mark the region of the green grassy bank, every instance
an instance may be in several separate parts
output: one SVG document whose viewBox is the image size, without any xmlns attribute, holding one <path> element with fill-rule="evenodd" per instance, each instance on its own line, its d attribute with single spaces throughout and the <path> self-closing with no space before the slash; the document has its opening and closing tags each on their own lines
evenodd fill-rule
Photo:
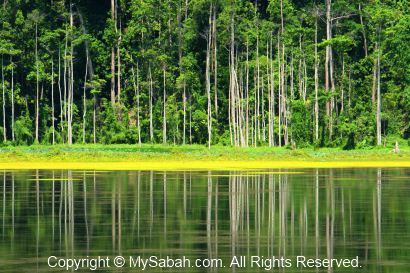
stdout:
<svg viewBox="0 0 410 273">
<path fill-rule="evenodd" d="M 0 148 L 0 162 L 6 163 L 15 162 L 55 161 L 84 162 L 120 162 L 156 161 L 171 160 L 176 161 L 180 160 L 229 161 L 262 161 L 266 160 L 271 161 L 387 161 L 406 161 L 410 160 L 410 146 L 400 146 L 400 153 L 395 153 L 392 151 L 393 147 L 380 147 L 368 149 L 361 149 L 345 151 L 340 148 L 323 148 L 319 149 L 307 148 L 293 150 L 288 148 L 279 148 L 259 147 L 241 148 L 218 146 L 213 146 L 210 150 L 206 147 L 201 145 L 186 145 L 182 146 L 152 145 L 145 144 L 140 146 L 136 145 L 81 145 L 77 144 L 72 146 L 64 145 L 47 146 L 39 145 L 14 147 L 10 146 Z"/>
</svg>

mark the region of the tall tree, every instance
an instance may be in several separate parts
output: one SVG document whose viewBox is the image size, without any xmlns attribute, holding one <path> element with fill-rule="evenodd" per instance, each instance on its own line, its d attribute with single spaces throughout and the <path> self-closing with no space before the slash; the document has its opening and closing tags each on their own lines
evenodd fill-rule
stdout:
<svg viewBox="0 0 410 273">
<path fill-rule="evenodd" d="M 319 137 L 319 104 L 318 100 L 319 82 L 318 71 L 319 67 L 318 52 L 318 18 L 319 14 L 318 13 L 318 9 L 316 9 L 315 12 L 315 32 L 314 53 L 314 79 L 315 99 L 314 109 L 315 115 L 315 140 L 318 141 Z"/>
</svg>

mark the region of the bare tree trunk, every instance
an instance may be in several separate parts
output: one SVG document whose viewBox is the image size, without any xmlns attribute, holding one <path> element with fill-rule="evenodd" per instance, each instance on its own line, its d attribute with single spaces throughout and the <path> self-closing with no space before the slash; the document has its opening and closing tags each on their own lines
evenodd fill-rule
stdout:
<svg viewBox="0 0 410 273">
<path fill-rule="evenodd" d="M 178 53 L 179 73 L 180 77 L 183 73 L 182 66 L 182 53 L 183 55 L 182 48 L 182 1 L 180 0 L 178 2 L 177 25 L 178 23 Z M 185 139 L 186 119 L 186 101 L 185 94 L 186 90 L 185 83 L 185 78 L 184 76 L 182 89 L 183 110 L 183 138 L 182 143 L 185 144 Z M 186 20 L 186 17 L 183 19 Z"/>
<path fill-rule="evenodd" d="M 285 84 L 285 47 L 282 41 L 282 50 L 281 75 L 281 79 L 282 105 L 283 120 L 284 134 L 284 145 L 288 145 L 288 130 L 287 123 L 288 125 L 287 118 L 287 100 Z"/>
<path fill-rule="evenodd" d="M 63 129 L 63 101 L 61 87 L 61 55 L 60 48 L 59 46 L 58 57 L 58 83 L 59 97 L 60 113 L 60 117 L 61 135 L 63 134 L 64 127 Z M 64 138 L 62 137 L 62 141 L 63 141 Z"/>
<path fill-rule="evenodd" d="M 369 56 L 368 55 L 368 51 L 367 42 L 366 33 L 363 21 L 362 11 L 361 9 L 361 5 L 359 2 L 359 7 L 360 21 L 362 28 L 363 39 L 364 45 L 364 49 L 365 57 Z"/>
<path fill-rule="evenodd" d="M 54 60 L 52 56 L 51 58 L 51 92 L 52 110 L 52 143 L 54 146 L 55 142 L 55 115 L 54 98 Z"/>
<path fill-rule="evenodd" d="M 326 47 L 325 68 L 325 92 L 327 96 L 329 92 L 329 65 L 330 51 L 330 47 L 328 44 Z M 330 40 L 331 37 L 330 32 L 331 17 L 330 10 L 331 7 L 330 0 L 326 0 L 326 30 L 327 40 Z M 329 120 L 330 120 L 330 102 L 329 99 L 326 99 L 326 115 Z M 328 128 L 330 128 L 330 121 L 326 122 L 328 123 Z"/>
<path fill-rule="evenodd" d="M 283 42 L 282 45 L 282 68 L 281 72 L 282 76 L 282 100 L 283 98 L 282 106 L 283 110 L 284 126 L 284 145 L 288 145 L 289 140 L 288 121 L 288 112 L 287 93 L 287 88 L 285 73 L 286 66 L 285 65 L 285 46 Z"/>
<path fill-rule="evenodd" d="M 272 136 L 271 145 L 274 146 L 275 146 L 275 135 L 274 131 L 275 125 L 275 87 L 274 78 L 273 59 L 273 43 L 272 41 L 273 37 L 273 33 L 271 33 L 270 38 L 270 67 L 271 87 L 271 122 L 270 120 L 271 126 L 271 138 Z"/>
<path fill-rule="evenodd" d="M 114 45 L 111 49 L 111 102 L 113 106 L 115 103 L 115 50 Z M 111 0 L 111 18 L 116 25 L 116 18 L 115 10 L 116 6 L 115 0 Z M 115 30 L 116 28 L 116 26 L 115 25 Z"/>
<path fill-rule="evenodd" d="M 93 143 L 96 144 L 96 94 L 94 94 L 93 97 Z"/>
<path fill-rule="evenodd" d="M 70 8 L 70 31 L 71 35 L 70 44 L 70 58 L 69 81 L 70 87 L 69 85 L 68 106 L 68 144 L 71 145 L 72 143 L 72 130 L 73 110 L 73 106 L 74 84 L 74 68 L 73 64 L 74 54 L 73 36 L 74 18 L 73 19 L 72 5 Z"/>
<path fill-rule="evenodd" d="M 166 107 L 166 102 L 167 98 L 166 91 L 166 73 L 165 64 L 163 67 L 163 144 L 166 144 L 167 142 L 167 124 Z"/>
<path fill-rule="evenodd" d="M 376 100 L 377 84 L 377 58 L 374 59 L 373 71 L 373 75 L 372 90 L 372 105 L 374 106 L 376 104 Z M 378 50 L 377 45 L 378 47 L 377 43 L 376 46 L 375 50 L 377 51 Z"/>
<path fill-rule="evenodd" d="M 67 57 L 68 45 L 68 26 L 66 26 L 65 39 L 64 58 L 63 57 L 64 66 L 63 75 L 64 75 L 63 79 L 64 87 L 63 106 L 64 111 L 62 112 L 64 113 L 62 119 L 62 134 L 64 133 L 65 125 L 66 120 L 67 122 L 67 112 L 68 106 L 67 108 L 68 85 L 67 77 L 68 71 L 68 61 Z M 62 139 L 63 143 L 65 143 L 65 136 L 63 136 Z"/>
<path fill-rule="evenodd" d="M 118 102 L 121 103 L 121 67 L 120 50 L 118 46 L 117 51 L 117 86 Z"/>
<path fill-rule="evenodd" d="M 218 81 L 217 76 L 218 78 L 218 71 L 217 52 L 217 36 L 216 17 L 216 4 L 214 5 L 213 14 L 213 35 L 214 55 L 214 100 L 215 114 L 217 119 L 218 113 L 218 90 L 217 85 Z"/>
<path fill-rule="evenodd" d="M 302 64 L 302 58 L 299 58 L 298 69 L 298 82 L 299 98 L 302 98 L 303 96 L 303 87 Z M 302 34 L 299 34 L 299 51 L 301 55 L 302 53 Z"/>
<path fill-rule="evenodd" d="M 192 99 L 190 95 L 189 98 L 189 143 L 192 144 Z"/>
<path fill-rule="evenodd" d="M 206 65 L 205 74 L 206 82 L 207 104 L 207 117 L 208 139 L 208 149 L 210 149 L 212 136 L 212 126 L 211 105 L 211 86 L 210 80 L 211 82 L 210 75 L 210 64 L 212 39 L 212 28 L 213 30 L 212 21 L 212 3 L 210 7 L 209 22 L 209 27 L 207 35 L 207 42 L 206 61 Z"/>
<path fill-rule="evenodd" d="M 87 85 L 86 87 L 87 82 L 88 70 L 88 65 L 89 59 L 87 54 L 86 60 L 86 64 L 84 81 L 83 92 L 83 128 L 83 143 L 87 142 L 86 141 L 85 139 L 86 133 L 86 115 L 87 111 L 86 102 L 86 91 Z"/>
<path fill-rule="evenodd" d="M 283 0 L 280 1 L 281 9 L 281 40 L 280 38 L 281 44 L 282 53 L 281 58 L 282 58 L 281 63 L 281 81 L 282 103 L 282 109 L 284 121 L 284 142 L 286 146 L 288 143 L 288 135 L 287 108 L 285 84 L 285 54 L 284 33 L 284 25 L 283 4 Z"/>
<path fill-rule="evenodd" d="M 377 46 L 378 50 L 377 61 L 377 110 L 376 114 L 377 134 L 377 144 L 378 146 L 382 145 L 381 126 L 381 100 L 380 81 L 380 50 L 379 46 Z"/>
<path fill-rule="evenodd" d="M 282 97 L 281 93 L 282 87 L 281 66 L 281 62 L 280 43 L 280 34 L 278 31 L 278 41 L 277 45 L 278 53 L 277 57 L 278 59 L 278 143 L 280 148 L 282 145 Z"/>
<path fill-rule="evenodd" d="M 314 105 L 315 113 L 315 140 L 317 141 L 319 138 L 319 113 L 318 94 L 319 83 L 318 74 L 318 68 L 319 64 L 318 55 L 318 45 L 317 47 L 318 41 L 318 25 L 317 21 L 318 17 L 318 12 L 316 9 L 315 22 L 315 33 L 314 60 L 314 78 L 315 98 L 315 107 Z"/>
<path fill-rule="evenodd" d="M 140 107 L 139 80 L 139 65 L 137 61 L 137 69 L 136 80 L 135 77 L 135 73 L 133 63 L 131 67 L 131 68 L 133 84 L 135 98 L 137 107 L 137 111 L 136 116 L 137 114 L 136 120 L 137 118 L 136 122 L 138 138 L 138 144 L 141 145 L 141 140 L 140 121 Z M 132 56 L 131 58 L 131 63 L 132 61 Z"/>
<path fill-rule="evenodd" d="M 150 141 L 152 144 L 154 140 L 153 127 L 153 83 L 151 69 L 151 63 L 149 66 L 149 79 L 150 83 L 149 90 L 149 109 L 150 117 L 149 115 L 150 123 Z"/>
<path fill-rule="evenodd" d="M 12 58 L 13 57 L 10 57 L 11 67 L 11 98 L 12 116 L 11 125 L 12 141 L 15 141 L 15 128 L 14 130 L 15 122 L 15 113 L 14 96 L 14 64 Z"/>
<path fill-rule="evenodd" d="M 115 103 L 115 50 L 113 46 L 111 53 L 111 102 L 113 106 Z"/>
<path fill-rule="evenodd" d="M 307 93 L 307 80 L 308 82 L 307 69 L 306 60 L 304 52 L 303 53 L 303 69 L 304 67 L 303 74 L 303 91 L 304 101 L 306 101 Z"/>
<path fill-rule="evenodd" d="M 266 67 L 267 84 L 268 102 L 268 144 L 270 148 L 272 145 L 272 110 L 271 112 L 272 106 L 272 100 L 271 87 L 272 83 L 271 79 L 270 64 L 271 62 L 269 40 L 267 40 L 266 49 L 266 60 L 267 58 Z"/>
<path fill-rule="evenodd" d="M 326 45 L 326 61 L 325 76 L 326 78 L 325 85 L 326 92 L 329 92 L 329 80 L 331 87 L 331 97 L 330 101 L 331 102 L 327 101 L 327 113 L 329 120 L 328 124 L 329 126 L 329 139 L 332 139 L 333 129 L 333 116 L 334 100 L 333 95 L 335 88 L 334 80 L 333 75 L 333 58 L 332 49 L 331 45 Z M 332 40 L 332 32 L 331 27 L 332 29 L 331 8 L 331 0 L 326 0 L 326 28 L 327 40 Z"/>
<path fill-rule="evenodd" d="M 182 9 L 182 5 L 181 0 L 178 0 L 178 8 L 177 17 L 178 35 L 178 55 L 179 73 L 181 76 L 182 72 L 182 67 L 181 63 L 182 57 L 182 13 L 181 15 Z"/>
<path fill-rule="evenodd" d="M 234 3 L 231 2 L 231 6 L 230 25 L 230 61 L 230 116 L 231 124 L 232 128 L 231 137 L 233 140 L 233 144 L 234 146 L 238 146 L 237 140 L 236 121 L 236 114 L 235 107 L 236 109 L 235 102 L 236 102 L 235 95 L 236 82 L 235 79 L 235 37 L 234 10 Z"/>
<path fill-rule="evenodd" d="M 69 110 L 68 129 L 68 144 L 72 145 L 71 144 L 74 142 L 72 141 L 73 135 L 72 131 L 73 111 L 73 107 L 74 87 L 74 75 L 73 56 L 74 54 L 73 49 L 73 45 L 71 41 L 71 51 L 70 55 L 72 56 L 71 61 L 71 65 L 70 63 L 71 68 L 70 77 L 70 85 Z"/>
<path fill-rule="evenodd" d="M 35 29 L 35 34 L 36 38 L 35 39 L 35 43 L 36 69 L 36 105 L 35 109 L 36 113 L 35 124 L 35 142 L 38 143 L 39 141 L 39 72 L 38 61 L 39 63 L 38 56 L 38 26 L 36 22 Z M 5 139 L 5 134 L 4 137 Z"/>
<path fill-rule="evenodd" d="M 329 129 L 329 136 L 331 140 L 333 137 L 333 122 L 334 124 L 333 118 L 334 120 L 333 116 L 335 105 L 335 96 L 334 98 L 335 90 L 334 70 L 333 52 L 332 47 L 333 46 L 330 46 L 329 55 L 330 56 L 329 61 L 330 68 L 329 69 L 330 76 L 331 90 L 332 95 L 331 96 L 330 112 Z"/>
<path fill-rule="evenodd" d="M 294 100 L 294 62 L 293 53 L 291 54 L 290 67 L 290 92 L 291 100 Z M 303 95 L 303 91 L 302 93 L 302 97 L 305 102 L 305 97 Z M 303 82 L 302 85 L 303 87 Z"/>
<path fill-rule="evenodd" d="M 260 73 L 259 54 L 259 35 L 258 30 L 257 28 L 256 41 L 256 58 L 257 74 L 257 78 L 256 101 L 255 99 L 256 107 L 256 113 L 255 117 L 256 127 L 256 138 L 259 142 L 261 140 L 260 125 Z M 256 140 L 254 144 L 257 144 Z"/>
<path fill-rule="evenodd" d="M 351 92 L 352 88 L 351 73 L 351 67 L 349 67 L 349 76 L 348 83 L 349 81 L 348 88 L 348 105 L 350 111 L 351 105 Z"/>
<path fill-rule="evenodd" d="M 117 87 L 118 103 L 121 104 L 121 56 L 120 52 L 121 36 L 121 29 L 120 31 L 120 35 L 118 39 L 117 46 Z"/>
<path fill-rule="evenodd" d="M 238 123 L 239 135 L 240 145 L 241 147 L 245 147 L 246 145 L 245 132 L 244 124 L 245 120 L 243 106 L 243 80 L 242 67 L 240 70 L 240 82 L 239 84 L 237 80 L 237 86 L 240 88 L 237 88 L 237 94 L 238 102 L 237 100 L 238 106 Z"/>
<path fill-rule="evenodd" d="M 137 120 L 136 122 L 138 138 L 138 144 L 142 144 L 140 142 L 141 137 L 140 139 L 139 124 L 139 111 L 138 106 L 139 102 L 138 93 L 138 89 L 137 84 L 135 80 L 135 74 L 133 61 L 131 55 L 131 70 L 132 82 L 132 86 L 134 89 L 134 99 L 136 100 L 137 108 Z M 137 64 L 137 75 L 138 73 L 138 62 Z"/>
<path fill-rule="evenodd" d="M 255 148 L 257 145 L 257 124 L 258 124 L 257 119 L 258 115 L 257 110 L 258 105 L 257 104 L 257 92 L 258 88 L 257 83 L 257 72 L 255 72 L 255 68 L 253 72 L 254 76 L 254 107 L 253 128 L 253 144 Z"/>
<path fill-rule="evenodd" d="M 3 141 L 5 142 L 7 141 L 6 132 L 6 121 L 5 104 L 5 86 L 4 71 L 3 54 L 2 57 L 2 62 L 1 66 L 2 76 L 2 100 L 3 118 Z"/>
<path fill-rule="evenodd" d="M 344 56 L 342 56 L 342 76 L 340 90 L 341 88 L 341 105 L 340 114 L 342 114 L 344 110 L 344 88 L 345 72 L 345 63 Z"/>
<path fill-rule="evenodd" d="M 186 103 L 187 105 L 186 98 L 186 82 L 184 78 L 183 85 L 183 144 L 186 144 Z"/>
<path fill-rule="evenodd" d="M 231 115 L 232 102 L 231 95 L 231 86 L 229 86 L 228 99 L 228 124 L 230 135 L 230 144 L 231 146 L 234 145 L 233 138 L 232 118 Z M 229 57 L 229 70 L 231 74 L 231 71 L 230 64 L 231 66 L 230 55 Z M 230 76 L 230 85 L 231 83 L 231 75 Z"/>
<path fill-rule="evenodd" d="M 246 127 L 246 140 L 245 144 L 247 148 L 249 145 L 249 42 L 247 37 L 246 52 L 246 84 L 245 93 L 246 99 L 245 97 L 246 103 Z"/>
</svg>

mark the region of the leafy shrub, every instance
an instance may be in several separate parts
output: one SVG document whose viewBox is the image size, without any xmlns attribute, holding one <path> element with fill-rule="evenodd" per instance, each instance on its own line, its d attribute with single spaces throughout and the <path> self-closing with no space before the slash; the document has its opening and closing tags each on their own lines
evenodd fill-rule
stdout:
<svg viewBox="0 0 410 273">
<path fill-rule="evenodd" d="M 15 135 L 16 143 L 19 144 L 29 144 L 33 142 L 32 122 L 29 116 L 27 114 L 25 115 L 19 116 L 15 122 Z"/>
</svg>

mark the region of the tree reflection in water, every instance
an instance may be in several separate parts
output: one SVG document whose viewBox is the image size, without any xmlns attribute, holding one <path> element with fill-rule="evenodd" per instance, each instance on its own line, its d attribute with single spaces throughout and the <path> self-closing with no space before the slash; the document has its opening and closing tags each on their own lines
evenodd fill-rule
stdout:
<svg viewBox="0 0 410 273">
<path fill-rule="evenodd" d="M 30 264 L 39 272 L 49 270 L 44 260 L 49 256 L 73 257 L 107 255 L 155 255 L 179 257 L 183 255 L 194 258 L 222 258 L 228 265 L 232 256 L 270 256 L 293 258 L 299 254 L 313 258 L 342 258 L 359 256 L 363 272 L 406 272 L 408 268 L 406 252 L 401 251 L 409 240 L 410 224 L 408 214 L 410 188 L 407 184 L 410 174 L 410 169 L 310 169 L 296 172 L 290 170 L 244 171 L 171 172 L 135 171 L 102 172 L 96 171 L 3 171 L 2 196 L 2 234 L 0 253 L 5 268 L 12 271 L 18 271 Z M 209 270 L 215 272 L 233 272 L 245 269 L 229 267 Z M 307 272 L 332 272 L 338 270 L 314 268 Z M 282 268 L 280 272 L 300 272 L 297 268 Z M 264 269 L 248 268 L 246 270 L 257 272 Z M 353 268 L 342 272 L 355 272 Z"/>
</svg>

